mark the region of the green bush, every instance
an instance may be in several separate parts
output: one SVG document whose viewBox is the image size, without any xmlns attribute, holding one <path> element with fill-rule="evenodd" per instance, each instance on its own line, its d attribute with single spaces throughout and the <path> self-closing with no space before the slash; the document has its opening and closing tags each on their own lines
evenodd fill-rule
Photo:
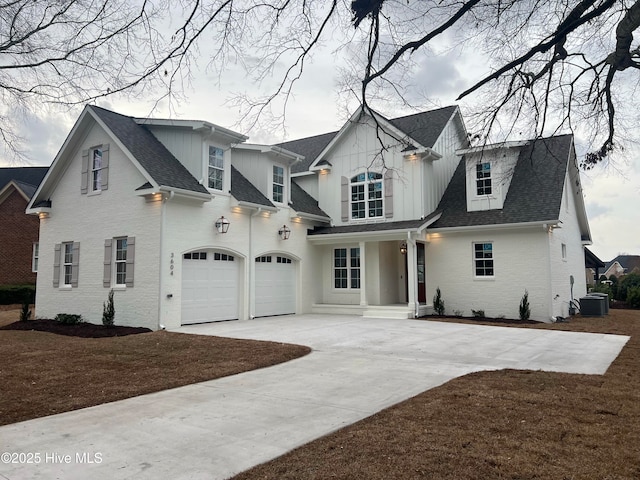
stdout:
<svg viewBox="0 0 640 480">
<path fill-rule="evenodd" d="M 632 287 L 627 290 L 627 294 L 626 301 L 629 307 L 636 308 L 640 308 L 640 287 Z"/>
<path fill-rule="evenodd" d="M 114 325 L 115 310 L 114 305 L 114 291 L 110 290 L 108 297 L 107 302 L 103 303 L 103 311 L 102 322 L 104 326 L 111 327 Z"/>
<path fill-rule="evenodd" d="M 529 303 L 528 298 L 528 292 L 526 289 L 525 292 L 521 300 L 519 307 L 519 314 L 520 320 L 524 321 L 529 320 L 531 312 Z"/>
<path fill-rule="evenodd" d="M 444 315 L 445 311 L 445 305 L 443 299 L 442 301 L 441 291 L 439 287 L 437 287 L 436 294 L 433 299 L 433 307 L 436 314 L 440 316 Z"/>
<path fill-rule="evenodd" d="M 21 304 L 27 301 L 31 304 L 35 303 L 35 285 L 4 285 L 0 287 L 0 305 L 4 305 Z"/>
<path fill-rule="evenodd" d="M 72 325 L 83 323 L 84 321 L 81 315 L 77 314 L 72 314 L 60 313 L 55 316 L 55 321 L 59 322 L 63 324 Z"/>
<path fill-rule="evenodd" d="M 618 283 L 618 290 L 616 298 L 618 300 L 625 301 L 629 304 L 629 291 L 637 287 L 640 287 L 640 274 L 632 273 L 624 276 Z"/>
<path fill-rule="evenodd" d="M 27 298 L 22 304 L 20 315 L 20 321 L 28 321 L 31 316 L 30 304 Z"/>
<path fill-rule="evenodd" d="M 473 317 L 478 318 L 483 318 L 485 317 L 485 313 L 484 310 L 473 310 L 473 309 L 471 310 Z"/>
</svg>

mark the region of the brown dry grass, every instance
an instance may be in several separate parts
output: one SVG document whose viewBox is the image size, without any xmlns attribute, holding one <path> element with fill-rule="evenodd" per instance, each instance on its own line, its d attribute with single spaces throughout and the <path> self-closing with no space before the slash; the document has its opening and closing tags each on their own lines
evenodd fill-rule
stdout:
<svg viewBox="0 0 640 480">
<path fill-rule="evenodd" d="M 608 318 L 578 318 L 569 323 L 548 325 L 528 325 L 523 328 L 541 328 L 631 335 L 630 340 L 604 376 L 579 375 L 510 370 L 478 373 L 456 379 L 293 451 L 286 455 L 234 477 L 238 480 L 275 479 L 484 479 L 639 479 L 640 472 L 640 311 L 614 310 Z"/>
<path fill-rule="evenodd" d="M 307 354 L 311 349 L 302 346 L 214 337 L 187 335 L 162 331 L 110 338 L 79 338 L 35 331 L 0 330 L 0 425 L 63 412 L 230 375 L 276 364 Z M 19 319 L 19 310 L 8 310 L 4 308 L 0 313 L 0 327 Z"/>
</svg>

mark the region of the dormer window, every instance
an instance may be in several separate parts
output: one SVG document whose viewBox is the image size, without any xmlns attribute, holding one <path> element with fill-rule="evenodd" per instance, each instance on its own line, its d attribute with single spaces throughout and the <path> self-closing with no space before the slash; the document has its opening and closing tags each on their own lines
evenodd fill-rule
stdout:
<svg viewBox="0 0 640 480">
<path fill-rule="evenodd" d="M 277 165 L 273 165 L 272 190 L 272 200 L 275 202 L 280 203 L 284 202 L 284 167 Z"/>
<path fill-rule="evenodd" d="M 492 194 L 491 164 L 490 162 L 484 162 L 476 164 L 476 192 L 478 196 L 487 195 Z"/>
<path fill-rule="evenodd" d="M 208 175 L 208 187 L 217 190 L 223 190 L 224 180 L 224 153 L 222 149 L 214 146 L 209 146 Z"/>
<path fill-rule="evenodd" d="M 384 213 L 383 202 L 383 176 L 379 173 L 368 172 L 361 173 L 351 178 L 351 219 L 359 219 L 383 217 Z"/>
</svg>

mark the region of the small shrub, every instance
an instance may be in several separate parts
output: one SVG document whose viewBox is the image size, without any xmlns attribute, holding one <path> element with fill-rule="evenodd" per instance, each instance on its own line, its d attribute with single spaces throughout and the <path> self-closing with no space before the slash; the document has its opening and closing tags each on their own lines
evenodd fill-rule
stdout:
<svg viewBox="0 0 640 480">
<path fill-rule="evenodd" d="M 27 321 L 30 319 L 31 315 L 30 304 L 29 299 L 25 299 L 22 304 L 20 315 L 20 321 L 22 322 Z"/>
<path fill-rule="evenodd" d="M 103 311 L 102 322 L 104 326 L 111 327 L 114 325 L 115 310 L 114 305 L 114 299 L 113 301 L 114 293 L 111 289 L 108 295 L 107 302 L 103 303 Z"/>
<path fill-rule="evenodd" d="M 440 316 L 444 315 L 445 311 L 445 305 L 443 300 L 442 299 L 441 295 L 441 291 L 439 287 L 437 287 L 436 294 L 433 299 L 433 307 L 436 314 Z"/>
<path fill-rule="evenodd" d="M 529 320 L 531 312 L 529 303 L 528 298 L 528 292 L 526 289 L 525 292 L 521 300 L 519 307 L 519 314 L 520 320 L 524 321 Z"/>
<path fill-rule="evenodd" d="M 464 313 L 464 311 L 460 310 L 453 310 L 453 312 L 454 316 L 458 317 L 462 317 Z"/>
<path fill-rule="evenodd" d="M 471 310 L 473 317 L 478 318 L 483 318 L 485 317 L 485 313 L 484 310 L 473 310 L 473 309 Z"/>
<path fill-rule="evenodd" d="M 55 321 L 59 322 L 63 324 L 72 325 L 83 323 L 84 321 L 81 315 L 77 314 L 72 314 L 60 313 L 55 316 Z"/>
</svg>

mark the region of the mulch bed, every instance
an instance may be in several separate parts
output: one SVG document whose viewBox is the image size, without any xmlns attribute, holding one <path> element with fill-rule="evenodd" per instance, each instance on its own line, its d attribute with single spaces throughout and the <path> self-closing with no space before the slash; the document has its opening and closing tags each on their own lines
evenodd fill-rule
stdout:
<svg viewBox="0 0 640 480">
<path fill-rule="evenodd" d="M 32 331 L 47 332 L 62 335 L 85 338 L 94 338 L 117 337 L 152 332 L 149 328 L 139 327 L 115 326 L 107 327 L 100 325 L 88 323 L 69 324 L 65 324 L 49 319 L 34 319 L 36 320 L 20 321 L 16 322 L 0 327 L 0 330 L 9 330 Z"/>
</svg>

